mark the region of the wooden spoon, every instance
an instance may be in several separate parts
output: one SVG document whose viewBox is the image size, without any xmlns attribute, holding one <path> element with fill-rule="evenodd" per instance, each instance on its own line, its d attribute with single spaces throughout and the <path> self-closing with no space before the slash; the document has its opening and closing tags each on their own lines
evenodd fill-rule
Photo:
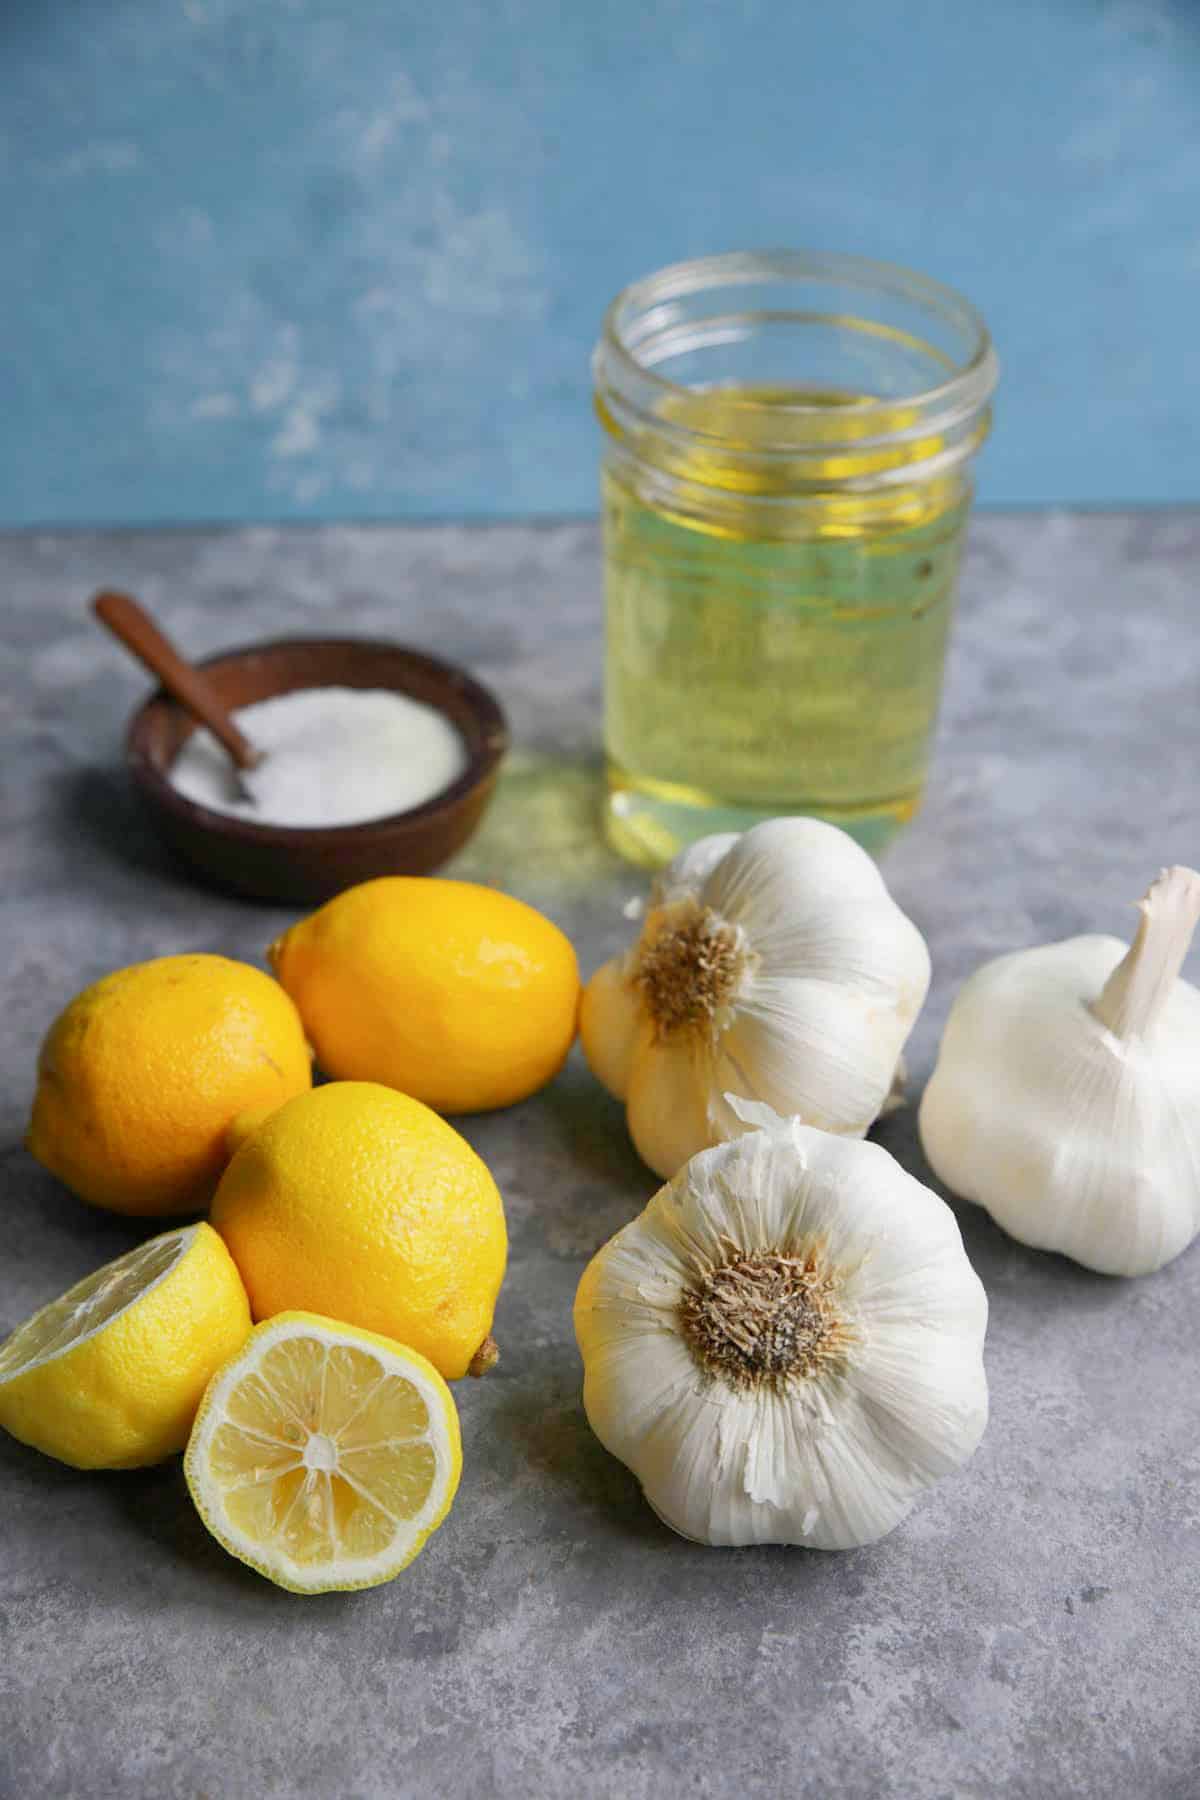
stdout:
<svg viewBox="0 0 1200 1800">
<path fill-rule="evenodd" d="M 265 752 L 255 747 L 234 723 L 201 670 L 184 659 L 145 610 L 130 595 L 108 590 L 98 593 L 91 602 L 94 615 L 162 684 L 171 695 L 215 736 L 229 754 L 239 778 L 258 768 L 265 759 Z M 239 787 L 249 799 L 255 798 L 244 780 L 239 780 Z"/>
</svg>

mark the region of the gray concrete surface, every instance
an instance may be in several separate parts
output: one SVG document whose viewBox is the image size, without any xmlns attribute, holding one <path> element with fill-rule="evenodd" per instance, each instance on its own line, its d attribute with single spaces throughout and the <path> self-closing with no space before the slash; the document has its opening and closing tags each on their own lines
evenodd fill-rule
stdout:
<svg viewBox="0 0 1200 1800">
<path fill-rule="evenodd" d="M 570 1322 L 573 1288 L 588 1253 L 638 1209 L 654 1185 L 627 1147 L 620 1115 L 576 1059 L 543 1096 L 467 1127 L 506 1194 L 514 1253 L 497 1320 L 504 1361 L 484 1382 L 459 1386 L 467 1464 L 453 1515 L 403 1578 L 367 1595 L 302 1600 L 276 1590 L 225 1556 L 192 1513 L 177 1464 L 129 1476 L 82 1475 L 0 1441 L 0 1794 L 35 1796 L 581 1796 L 886 1797 L 1185 1800 L 1200 1790 L 1200 1248 L 1149 1281 L 1116 1283 L 1020 1247 L 963 1207 L 964 1238 L 991 1296 L 992 1425 L 972 1465 L 934 1490 L 890 1540 L 854 1555 L 707 1551 L 671 1537 L 587 1430 Z M 193 652 L 283 631 L 387 632 L 463 658 L 499 688 L 521 749 L 488 829 L 460 866 L 541 903 L 572 933 L 588 970 L 626 936 L 621 907 L 643 884 L 597 844 L 592 822 L 600 701 L 597 543 L 592 527 L 25 536 L 0 542 L 0 1150 L 3 1156 L 0 1333 L 139 1233 L 86 1210 L 19 1148 L 40 1035 L 59 1005 L 101 971 L 159 952 L 202 947 L 255 958 L 287 915 L 204 892 L 166 860 L 133 808 L 119 769 L 118 734 L 141 681 L 84 617 L 86 595 L 103 581 L 142 593 Z M 936 985 L 912 1046 L 915 1084 L 923 1082 L 954 985 L 986 955 L 1085 929 L 1128 930 L 1133 902 L 1162 863 L 1199 859 L 1200 515 L 987 517 L 974 530 L 936 774 L 925 814 L 888 856 L 889 881 L 931 940 Z M 878 1133 L 908 1167 L 925 1174 L 908 1111 Z"/>
</svg>

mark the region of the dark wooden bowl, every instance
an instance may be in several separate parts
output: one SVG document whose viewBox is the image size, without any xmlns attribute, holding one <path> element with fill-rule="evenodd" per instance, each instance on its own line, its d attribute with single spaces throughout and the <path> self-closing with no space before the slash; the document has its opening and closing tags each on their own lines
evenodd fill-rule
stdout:
<svg viewBox="0 0 1200 1800">
<path fill-rule="evenodd" d="M 335 686 L 396 690 L 442 710 L 458 728 L 467 746 L 468 767 L 453 784 L 416 808 L 377 819 L 339 827 L 286 827 L 223 814 L 192 801 L 173 787 L 166 773 L 195 726 L 193 719 L 161 689 L 134 712 L 126 734 L 126 755 L 133 779 L 160 835 L 189 864 L 220 887 L 260 899 L 307 903 L 321 900 L 366 879 L 389 874 L 426 874 L 438 868 L 470 839 L 486 808 L 509 739 L 505 717 L 495 697 L 464 670 L 418 651 L 384 641 L 349 639 L 297 639 L 258 644 L 222 653 L 202 665 L 227 708 L 234 709 L 301 688 Z"/>
</svg>

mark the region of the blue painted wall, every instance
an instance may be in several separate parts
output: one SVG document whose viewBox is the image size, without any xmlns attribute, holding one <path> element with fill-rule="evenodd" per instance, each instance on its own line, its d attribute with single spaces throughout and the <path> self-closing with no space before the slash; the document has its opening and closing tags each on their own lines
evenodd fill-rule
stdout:
<svg viewBox="0 0 1200 1800">
<path fill-rule="evenodd" d="M 994 503 L 1200 500 L 1200 5 L 1185 0 L 563 0 L 9 0 L 0 11 L 0 523 L 576 513 L 594 510 L 594 440 L 586 363 L 603 303 L 626 280 L 674 258 L 721 248 L 793 242 L 901 259 L 964 288 L 991 319 L 1005 367 L 997 431 L 987 455 L 982 494 Z"/>
</svg>

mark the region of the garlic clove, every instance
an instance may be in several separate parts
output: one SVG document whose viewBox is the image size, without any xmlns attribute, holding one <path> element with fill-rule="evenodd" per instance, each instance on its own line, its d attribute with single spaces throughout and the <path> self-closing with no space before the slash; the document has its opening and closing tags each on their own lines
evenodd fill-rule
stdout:
<svg viewBox="0 0 1200 1800">
<path fill-rule="evenodd" d="M 798 1115 L 808 1124 L 848 1136 L 862 1136 L 876 1117 L 891 1088 L 905 1028 L 881 1011 L 872 996 L 851 994 L 822 980 L 772 978 L 756 981 L 720 1043 L 714 1074 L 716 1093 L 710 1111 L 717 1136 L 734 1136 L 741 1129 L 723 1097 L 726 1091 L 757 1097 L 782 1115 Z"/>
<path fill-rule="evenodd" d="M 831 908 L 836 912 L 859 901 L 893 904 L 876 863 L 847 833 L 818 819 L 786 816 L 759 824 L 739 837 L 706 878 L 700 890 L 701 903 L 754 934 L 782 931 L 801 938 L 814 928 L 821 929 Z"/>
<path fill-rule="evenodd" d="M 892 1441 L 895 1419 L 883 1408 L 877 1414 L 860 1392 L 843 1402 L 838 1432 L 818 1435 L 811 1447 L 807 1488 L 817 1496 L 803 1541 L 814 1549 L 841 1550 L 878 1542 L 906 1519 L 915 1501 L 935 1476 L 926 1467 L 909 1461 L 899 1444 Z M 964 1460 L 961 1454 L 950 1467 Z"/>
<path fill-rule="evenodd" d="M 697 1072 L 697 1059 L 705 1058 L 705 1048 L 690 1037 L 659 1039 L 650 1020 L 640 1021 L 631 1061 L 627 1089 L 627 1123 L 634 1146 L 644 1162 L 662 1178 L 669 1178 L 690 1156 L 697 1145 L 711 1142 L 713 1135 L 705 1099 L 707 1083 Z"/>
<path fill-rule="evenodd" d="M 1053 1191 L 1056 1203 L 1044 1224 L 1053 1224 L 1053 1244 L 1100 1273 L 1136 1275 L 1155 1272 L 1189 1246 L 1199 1224 L 1195 1210 L 1178 1204 L 1184 1190 L 1175 1173 L 1182 1167 L 1200 1171 L 1196 1140 L 1189 1141 L 1182 1119 L 1168 1101 L 1143 1048 L 1129 1044 L 1120 1073 L 1079 1084 L 1069 1148 L 1060 1142 L 1043 1178 L 1042 1192 Z"/>
<path fill-rule="evenodd" d="M 837 1424 L 821 1405 L 781 1407 L 767 1398 L 732 1396 L 722 1404 L 718 1427 L 722 1453 L 714 1481 L 711 1458 L 711 1420 L 697 1408 L 693 1417 L 698 1444 L 685 1481 L 677 1468 L 669 1485 L 656 1491 L 653 1505 L 683 1535 L 718 1546 L 787 1542 L 822 1550 L 841 1550 L 877 1542 L 903 1521 L 926 1482 L 917 1478 L 874 1428 L 867 1413 L 855 1419 L 851 1408 L 840 1408 Z"/>
<path fill-rule="evenodd" d="M 721 833 L 703 838 L 686 847 L 654 878 L 651 894 L 651 906 L 667 903 L 699 891 L 715 868 L 737 841 L 738 833 Z"/>
<path fill-rule="evenodd" d="M 611 1095 L 620 1100 L 626 1097 L 640 1017 L 640 1009 L 635 989 L 629 977 L 627 956 L 618 956 L 601 966 L 586 985 L 581 996 L 579 1032 L 586 1059 L 593 1073 Z"/>
<path fill-rule="evenodd" d="M 929 950 L 915 924 L 890 900 L 881 905 L 879 895 L 833 907 L 824 904 L 809 918 L 785 914 L 769 922 L 756 920 L 745 927 L 762 961 L 776 976 L 805 978 L 818 968 L 822 980 L 895 1006 L 907 1026 L 914 1022 L 927 996 L 931 972 Z"/>
</svg>

